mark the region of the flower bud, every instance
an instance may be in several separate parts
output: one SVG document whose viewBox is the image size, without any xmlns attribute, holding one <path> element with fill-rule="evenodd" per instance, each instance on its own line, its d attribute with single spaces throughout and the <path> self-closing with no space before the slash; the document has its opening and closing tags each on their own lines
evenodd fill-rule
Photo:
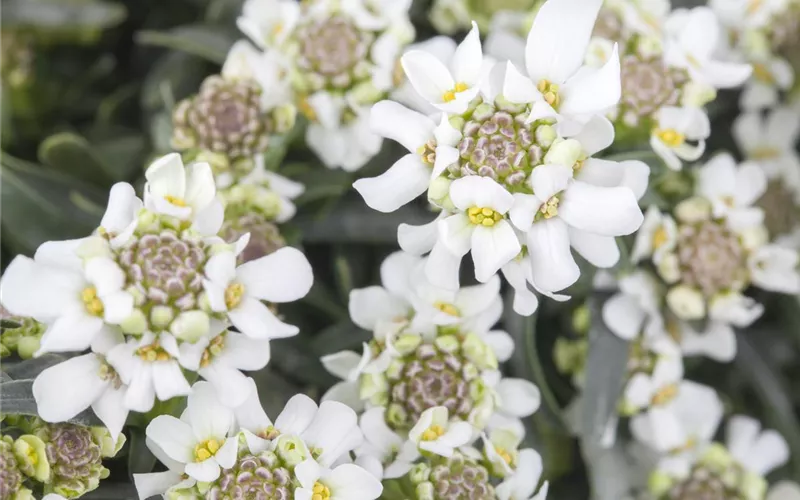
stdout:
<svg viewBox="0 0 800 500">
<path fill-rule="evenodd" d="M 576 139 L 567 139 L 554 142 L 550 149 L 544 157 L 544 163 L 549 164 L 554 164 L 572 167 L 584 154 L 582 145 Z"/>
<path fill-rule="evenodd" d="M 120 327 L 124 333 L 132 335 L 140 335 L 144 333 L 147 328 L 148 323 L 145 315 L 141 309 L 134 309 L 131 315 L 120 324 Z"/>
<path fill-rule="evenodd" d="M 311 453 L 302 439 L 296 436 L 288 435 L 282 435 L 277 438 L 275 452 L 289 467 L 293 467 L 311 457 Z"/>
<path fill-rule="evenodd" d="M 210 327 L 210 317 L 203 311 L 194 310 L 192 311 L 183 312 L 177 316 L 170 326 L 170 331 L 176 338 L 190 343 L 194 343 L 208 334 Z"/>
<path fill-rule="evenodd" d="M 40 348 L 40 336 L 26 336 L 20 338 L 17 343 L 17 352 L 19 356 L 23 359 L 31 359 L 34 355 Z"/>
<path fill-rule="evenodd" d="M 36 436 L 28 434 L 21 436 L 15 441 L 13 446 L 19 469 L 25 474 L 40 482 L 48 482 L 50 478 L 50 464 L 47 457 L 45 441 Z"/>
<path fill-rule="evenodd" d="M 174 317 L 174 313 L 172 308 L 168 306 L 158 305 L 152 308 L 150 314 L 150 320 L 153 326 L 160 328 L 163 328 L 170 324 Z"/>
<path fill-rule="evenodd" d="M 696 196 L 685 200 L 679 203 L 675 209 L 675 214 L 678 219 L 683 222 L 692 223 L 710 219 L 711 215 L 711 203 L 705 198 Z"/>
<path fill-rule="evenodd" d="M 672 311 L 680 318 L 686 320 L 698 320 L 703 319 L 706 313 L 704 297 L 701 292 L 686 285 L 678 285 L 669 290 L 666 297 L 666 301 Z"/>
<path fill-rule="evenodd" d="M 106 427 L 96 426 L 90 428 L 94 441 L 100 446 L 101 452 L 101 456 L 108 458 L 114 457 L 122 447 L 126 441 L 125 435 L 121 433 L 115 441 Z"/>
</svg>

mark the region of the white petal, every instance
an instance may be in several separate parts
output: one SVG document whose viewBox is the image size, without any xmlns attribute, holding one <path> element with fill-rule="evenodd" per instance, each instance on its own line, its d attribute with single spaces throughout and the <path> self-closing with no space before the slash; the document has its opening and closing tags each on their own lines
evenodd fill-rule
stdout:
<svg viewBox="0 0 800 500">
<path fill-rule="evenodd" d="M 558 84 L 562 83 L 575 73 L 584 61 L 589 40 L 603 0 L 562 0 L 546 2 L 538 11 L 527 39 L 525 54 L 527 70 L 530 77 L 536 82 L 542 79 L 546 79 Z"/>
<path fill-rule="evenodd" d="M 493 351 L 499 362 L 503 362 L 507 361 L 513 353 L 515 345 L 513 340 L 507 332 L 499 330 L 489 331 L 484 337 L 484 340 Z"/>
<path fill-rule="evenodd" d="M 366 470 L 354 464 L 342 464 L 334 469 L 326 480 L 331 490 L 332 494 L 331 500 L 372 500 L 376 499 L 381 495 L 383 488 L 381 482 Z"/>
<path fill-rule="evenodd" d="M 790 294 L 800 293 L 800 275 L 797 270 L 798 254 L 795 250 L 772 245 L 767 245 L 757 250 L 750 260 L 749 266 L 753 283 L 762 288 L 772 291 Z"/>
<path fill-rule="evenodd" d="M 735 201 L 738 206 L 748 206 L 754 204 L 764 193 L 767 187 L 767 180 L 763 170 L 758 164 L 750 162 L 745 162 L 740 166 L 736 175 Z"/>
<path fill-rule="evenodd" d="M 146 171 L 145 176 L 149 187 L 149 191 L 152 195 L 162 199 L 166 196 L 171 196 L 182 199 L 185 195 L 186 185 L 186 175 L 180 154 L 176 153 L 171 153 L 158 159 L 151 164 Z"/>
<path fill-rule="evenodd" d="M 580 271 L 571 254 L 567 225 L 556 217 L 533 224 L 527 235 L 527 242 L 532 270 L 533 281 L 538 288 L 550 292 L 560 291 L 576 282 L 580 275 Z"/>
<path fill-rule="evenodd" d="M 224 469 L 229 469 L 233 467 L 237 460 L 238 444 L 239 439 L 238 436 L 233 436 L 226 439 L 224 443 L 216 453 L 214 456 L 215 461 Z"/>
<path fill-rule="evenodd" d="M 608 187 L 624 186 L 630 188 L 638 200 L 643 196 L 647 188 L 650 171 L 649 166 L 643 162 L 636 160 L 617 162 L 593 158 L 589 158 L 584 163 L 577 177 L 578 180 L 597 186 Z"/>
<path fill-rule="evenodd" d="M 78 303 L 80 290 L 85 286 L 85 282 L 80 275 L 68 270 L 38 264 L 28 257 L 18 255 L 7 267 L 0 280 L 0 299 L 4 307 L 14 315 L 33 317 L 42 320 L 52 319 L 64 313 L 66 309 L 74 307 Z"/>
<path fill-rule="evenodd" d="M 421 161 L 421 157 L 416 153 L 410 153 L 401 158 L 396 162 L 384 173 L 378 177 L 358 179 L 352 186 L 359 192 L 368 206 L 373 209 L 385 213 L 392 212 L 412 201 L 425 192 L 428 188 L 430 175 L 430 167 Z"/>
<path fill-rule="evenodd" d="M 467 215 L 459 213 L 450 216 L 438 222 L 440 243 L 452 254 L 457 257 L 462 257 L 470 251 L 472 234 L 476 226 L 472 224 Z"/>
<path fill-rule="evenodd" d="M 219 232 L 224 221 L 224 207 L 220 200 L 215 198 L 201 209 L 195 212 L 194 217 L 194 222 L 191 228 L 204 236 L 216 236 Z"/>
<path fill-rule="evenodd" d="M 796 500 L 800 499 L 800 485 L 789 480 L 784 480 L 777 483 L 771 487 L 767 495 L 766 500 Z"/>
<path fill-rule="evenodd" d="M 455 180 L 450 186 L 450 198 L 454 205 L 461 210 L 466 210 L 472 207 L 490 208 L 504 215 L 510 209 L 514 201 L 513 196 L 508 191 L 495 181 L 489 177 L 477 176 L 467 176 Z"/>
<path fill-rule="evenodd" d="M 216 193 L 216 186 L 211 168 L 209 164 L 204 162 L 190 164 L 186 169 L 187 173 L 185 201 L 192 206 L 196 213 L 204 208 L 214 200 Z"/>
<path fill-rule="evenodd" d="M 248 371 L 255 371 L 264 368 L 270 359 L 270 344 L 268 340 L 256 340 L 243 335 L 232 332 L 228 332 L 224 341 L 224 350 L 217 359 L 224 362 L 225 365 Z"/>
<path fill-rule="evenodd" d="M 80 310 L 74 310 L 60 317 L 48 327 L 41 340 L 39 352 L 56 352 L 83 351 L 89 348 L 94 338 L 100 331 L 103 326 L 103 319 L 98 317 L 89 315 Z"/>
<path fill-rule="evenodd" d="M 243 333 L 254 339 L 266 339 L 290 337 L 295 335 L 299 332 L 299 328 L 295 326 L 287 324 L 281 321 L 271 312 L 267 306 L 257 300 L 247 297 L 242 302 L 236 309 L 229 311 L 228 315 L 232 323 Z"/>
<path fill-rule="evenodd" d="M 537 196 L 520 193 L 514 193 L 514 203 L 509 212 L 509 218 L 516 228 L 522 231 L 527 231 L 533 223 L 536 213 L 540 208 L 542 204 L 541 200 Z"/>
<path fill-rule="evenodd" d="M 401 59 L 401 63 L 408 79 L 418 93 L 432 104 L 442 103 L 444 93 L 454 89 L 455 83 L 447 68 L 433 55 L 423 51 L 413 50 L 404 54 Z"/>
<path fill-rule="evenodd" d="M 311 448 L 320 448 L 322 452 L 318 459 L 321 465 L 330 465 L 343 453 L 350 450 L 344 449 L 349 441 L 349 434 L 357 429 L 357 418 L 355 412 L 349 407 L 340 402 L 332 401 L 324 401 L 311 422 L 302 434 L 303 441 Z"/>
<path fill-rule="evenodd" d="M 407 317 L 410 311 L 408 304 L 391 295 L 388 291 L 381 287 L 374 286 L 361 289 L 351 290 L 348 307 L 351 318 L 355 324 L 366 330 L 373 330 L 380 321 L 389 321 Z"/>
<path fill-rule="evenodd" d="M 246 401 L 251 392 L 251 388 L 248 382 L 249 379 L 237 369 L 217 363 L 212 363 L 208 366 L 197 371 L 203 378 L 212 384 L 220 402 L 231 409 L 239 406 Z"/>
<path fill-rule="evenodd" d="M 457 290 L 459 287 L 459 270 L 462 257 L 455 255 L 449 251 L 444 243 L 440 241 L 434 245 L 432 250 L 427 259 L 425 266 L 425 272 L 428 279 L 432 285 L 449 290 Z"/>
<path fill-rule="evenodd" d="M 292 247 L 284 247 L 268 255 L 248 262 L 239 267 L 236 272 L 238 280 L 245 286 L 245 293 L 249 296 L 276 303 L 291 302 L 304 297 L 310 289 L 313 283 L 313 272 L 307 259 L 302 252 Z"/>
<path fill-rule="evenodd" d="M 503 84 L 502 95 L 512 103 L 529 103 L 541 97 L 541 94 L 536 87 L 536 84 L 526 76 L 521 74 L 517 68 L 509 60 L 506 64 L 506 71 Z"/>
<path fill-rule="evenodd" d="M 261 171 L 261 176 L 268 182 L 269 188 L 278 193 L 282 196 L 291 199 L 297 198 L 305 192 L 305 186 L 288 178 L 268 170 Z"/>
<path fill-rule="evenodd" d="M 322 467 L 314 460 L 309 458 L 295 467 L 295 475 L 300 483 L 301 486 L 305 488 L 311 489 L 318 478 L 319 479 L 323 472 Z"/>
<path fill-rule="evenodd" d="M 436 125 L 431 119 L 422 114 L 407 108 L 393 101 L 384 100 L 377 103 L 372 107 L 370 117 L 370 125 L 373 131 L 383 137 L 396 141 L 412 153 L 416 153 L 417 149 L 433 138 L 433 132 Z"/>
<path fill-rule="evenodd" d="M 736 351 L 736 338 L 733 330 L 729 325 L 718 322 L 711 322 L 704 332 L 699 333 L 689 328 L 682 329 L 681 334 L 681 347 L 685 355 L 704 355 L 721 362 L 729 362 L 735 357 Z"/>
<path fill-rule="evenodd" d="M 225 251 L 216 254 L 211 257 L 206 264 L 204 271 L 205 275 L 216 285 L 224 288 L 236 277 L 236 257 L 234 253 L 229 251 Z"/>
<path fill-rule="evenodd" d="M 211 482 L 216 480 L 220 474 L 220 468 L 216 461 L 212 458 L 210 458 L 201 462 L 196 462 L 188 463 L 185 468 L 185 473 L 196 480 L 202 482 Z"/>
<path fill-rule="evenodd" d="M 643 214 L 639 208 L 636 198 L 630 189 L 623 187 L 609 188 L 593 186 L 576 180 L 567 190 L 562 197 L 558 210 L 560 217 L 572 227 L 607 236 L 617 236 L 630 234 L 638 229 L 643 221 Z"/>
<path fill-rule="evenodd" d="M 411 276 L 419 266 L 422 261 L 418 256 L 408 253 L 399 251 L 391 254 L 381 263 L 380 270 L 381 282 L 388 291 L 396 296 L 405 298 L 411 296 L 413 292 L 412 289 L 415 285 L 411 281 Z"/>
<path fill-rule="evenodd" d="M 100 224 L 101 227 L 114 234 L 119 233 L 126 229 L 133 220 L 137 212 L 142 206 L 142 201 L 137 197 L 133 186 L 127 183 L 116 183 L 112 187 L 109 193 L 109 198 L 106 210 Z"/>
<path fill-rule="evenodd" d="M 556 165 L 542 165 L 535 168 L 531 174 L 530 179 L 531 186 L 537 198 L 543 201 L 545 201 L 568 188 L 572 174 L 572 168 L 568 166 Z"/>
<path fill-rule="evenodd" d="M 192 390 L 184 376 L 177 362 L 171 361 L 169 362 L 157 362 L 153 363 L 153 381 L 156 394 L 159 400 L 165 401 L 177 396 L 184 396 L 189 394 Z"/>
<path fill-rule="evenodd" d="M 607 148 L 613 143 L 615 136 L 614 126 L 607 118 L 601 115 L 594 115 L 583 127 L 577 135 L 571 136 L 583 146 L 585 154 L 589 156 L 593 155 Z"/>
<path fill-rule="evenodd" d="M 620 65 L 617 46 L 615 45 L 610 59 L 599 70 L 581 72 L 565 84 L 563 89 L 564 99 L 559 109 L 559 113 L 577 115 L 587 115 L 602 112 L 614 106 L 619 102 L 621 94 Z"/>
<path fill-rule="evenodd" d="M 610 236 L 603 236 L 573 228 L 569 228 L 569 233 L 571 245 L 577 252 L 593 265 L 600 268 L 610 268 L 618 263 L 620 256 L 620 251 L 614 238 Z"/>
<path fill-rule="evenodd" d="M 175 471 L 163 471 L 165 472 L 138 474 L 133 474 L 134 483 L 138 496 L 139 500 L 146 500 L 152 497 L 164 494 L 166 491 L 180 482 L 182 478 L 182 473 Z"/>
<path fill-rule="evenodd" d="M 504 378 L 500 382 L 496 389 L 501 402 L 501 407 L 503 412 L 519 418 L 524 418 L 534 413 L 539 407 L 541 403 L 541 395 L 539 389 L 532 383 L 526 380 L 510 378 Z"/>
<path fill-rule="evenodd" d="M 196 443 L 195 436 L 188 424 L 170 415 L 159 415 L 151 421 L 146 430 L 146 434 L 148 438 L 153 440 L 164 453 L 172 459 L 182 463 L 187 463 L 193 461 L 193 450 Z"/>
<path fill-rule="evenodd" d="M 333 375 L 344 380 L 349 380 L 351 372 L 361 364 L 362 359 L 362 355 L 352 351 L 342 351 L 323 356 L 320 360 L 324 368 Z"/>
<path fill-rule="evenodd" d="M 471 30 L 464 39 L 457 47 L 451 63 L 451 67 L 453 78 L 457 82 L 466 84 L 471 87 L 477 84 L 481 75 L 481 70 L 483 61 L 483 57 L 479 30 L 477 24 L 473 20 Z"/>
<path fill-rule="evenodd" d="M 108 384 L 98 376 L 101 364 L 100 359 L 93 353 L 83 355 L 69 359 L 44 370 L 35 378 L 32 389 L 39 416 L 44 420 L 50 422 L 61 422 L 69 420 L 88 407 L 103 394 Z"/>
<path fill-rule="evenodd" d="M 749 326 L 764 313 L 764 307 L 753 299 L 736 292 L 730 292 L 713 298 L 709 306 L 709 316 L 712 320 L 726 323 L 741 328 Z"/>
<path fill-rule="evenodd" d="M 154 404 L 155 392 L 152 377 L 152 371 L 148 368 L 143 367 L 140 362 L 138 371 L 131 376 L 128 389 L 125 395 L 125 406 L 131 410 L 143 413 L 151 410 Z M 114 367 L 122 374 L 117 364 L 114 364 Z"/>
<path fill-rule="evenodd" d="M 629 295 L 622 293 L 618 293 L 610 298 L 603 306 L 602 313 L 603 321 L 610 330 L 624 340 L 631 340 L 641 332 L 646 313 L 639 305 L 636 299 Z"/>
<path fill-rule="evenodd" d="M 276 428 L 285 434 L 300 434 L 306 430 L 314 418 L 318 408 L 316 403 L 310 397 L 300 394 L 292 397 L 287 403 L 283 410 L 277 418 L 275 424 Z"/>
<path fill-rule="evenodd" d="M 430 251 L 436 242 L 438 235 L 438 223 L 444 213 L 443 211 L 437 218 L 430 222 L 419 226 L 415 226 L 407 224 L 399 224 L 397 233 L 398 243 L 401 249 L 415 255 L 421 255 Z"/>
<path fill-rule="evenodd" d="M 92 405 L 92 409 L 108 430 L 112 439 L 116 440 L 123 428 L 130 410 L 124 406 L 125 390 L 124 386 L 118 389 L 109 386 L 103 393 Z M 76 383 L 73 378 L 71 383 Z"/>
<path fill-rule="evenodd" d="M 403 439 L 388 426 L 385 419 L 385 408 L 381 407 L 376 407 L 368 410 L 361 415 L 360 420 L 360 427 L 364 434 L 366 440 L 383 452 L 390 452 L 394 449 L 399 450 L 403 443 Z"/>
<path fill-rule="evenodd" d="M 233 422 L 233 414 L 231 410 L 220 403 L 217 393 L 212 384 L 205 382 L 196 382 L 192 388 L 192 393 L 188 400 L 186 411 L 195 437 L 199 441 L 214 438 L 219 439 L 225 437 L 231 429 Z"/>
<path fill-rule="evenodd" d="M 505 219 L 495 223 L 493 227 L 476 226 L 472 234 L 471 242 L 473 259 L 475 266 L 475 277 L 480 283 L 485 283 L 499 271 L 501 267 L 518 255 L 521 250 L 521 245 L 515 231 Z"/>
</svg>

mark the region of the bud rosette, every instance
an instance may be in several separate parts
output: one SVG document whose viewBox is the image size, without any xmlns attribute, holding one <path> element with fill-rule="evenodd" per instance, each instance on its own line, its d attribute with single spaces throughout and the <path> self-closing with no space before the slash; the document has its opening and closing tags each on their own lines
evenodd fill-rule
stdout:
<svg viewBox="0 0 800 500">
<path fill-rule="evenodd" d="M 647 132 L 655 126 L 656 114 L 659 109 L 666 106 L 678 106 L 681 100 L 683 85 L 689 81 L 688 73 L 682 69 L 668 66 L 663 60 L 662 56 L 645 56 L 635 53 L 622 57 L 621 64 L 622 95 L 617 115 L 617 127 L 627 133 L 624 139 L 628 139 L 631 134 L 635 134 L 637 130 Z M 647 140 L 647 133 L 637 137 L 630 136 L 631 141 L 635 140 L 640 143 Z"/>
<path fill-rule="evenodd" d="M 238 239 L 247 234 L 251 235 L 248 247 L 236 258 L 240 264 L 268 255 L 285 246 L 286 242 L 282 235 L 278 226 L 262 214 L 257 212 L 250 212 L 227 216 L 221 231 L 221 237 L 229 241 Z"/>
<path fill-rule="evenodd" d="M 790 241 L 794 240 L 800 229 L 800 189 L 788 180 L 781 178 L 769 179 L 765 192 L 755 204 L 764 211 L 764 224 L 770 235 L 787 237 Z M 787 176 L 793 174 L 787 173 Z"/>
<path fill-rule="evenodd" d="M 243 450 L 233 468 L 223 470 L 219 478 L 209 486 L 204 498 L 210 500 L 292 500 L 297 483 L 293 475 L 292 469 L 283 464 L 278 456 L 273 451 L 263 451 L 259 453 L 253 453 Z"/>
<path fill-rule="evenodd" d="M 217 174 L 230 173 L 236 176 L 247 174 L 254 166 L 253 157 L 267 150 L 271 134 L 284 131 L 277 130 L 274 121 L 267 112 L 263 111 L 261 102 L 263 90 L 255 80 L 245 79 L 227 79 L 218 75 L 212 75 L 205 79 L 196 95 L 183 100 L 177 105 L 173 113 L 173 130 L 172 145 L 179 150 L 196 153 L 205 151 L 221 155 L 220 161 L 210 162 Z"/>
<path fill-rule="evenodd" d="M 416 489 L 416 499 L 421 500 L 457 500 L 466 498 L 478 500 L 492 500 L 496 498 L 490 475 L 487 469 L 478 461 L 460 452 L 456 452 L 449 458 L 440 458 L 433 460 L 429 463 L 421 463 L 414 467 L 408 476 Z"/>
<path fill-rule="evenodd" d="M 25 498 L 25 491 L 29 491 L 23 486 L 24 476 L 19 467 L 13 448 L 13 439 L 9 436 L 3 436 L 0 439 L 0 499 L 5 500 L 16 500 Z"/>
<path fill-rule="evenodd" d="M 46 444 L 47 459 L 51 468 L 51 478 L 47 486 L 48 490 L 68 498 L 76 498 L 97 488 L 101 479 L 108 477 L 109 471 L 102 464 L 102 448 L 95 440 L 90 428 L 78 425 L 64 423 L 47 425 L 41 429 L 38 434 Z"/>
</svg>

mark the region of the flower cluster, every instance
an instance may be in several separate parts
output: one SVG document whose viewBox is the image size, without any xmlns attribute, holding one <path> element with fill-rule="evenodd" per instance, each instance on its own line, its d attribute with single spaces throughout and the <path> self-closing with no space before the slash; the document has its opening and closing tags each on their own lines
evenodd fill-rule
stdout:
<svg viewBox="0 0 800 500">
<path fill-rule="evenodd" d="M 39 350 L 41 338 L 45 330 L 44 325 L 30 318 L 16 317 L 4 314 L 0 310 L 0 321 L 2 321 L 0 328 L 0 358 L 6 357 L 14 353 L 18 354 L 22 359 L 28 359 L 32 357 L 35 352 Z"/>
<path fill-rule="evenodd" d="M 33 391 L 41 418 L 53 422 L 69 420 L 90 405 L 115 437 L 119 434 L 129 411 L 148 412 L 156 399 L 164 401 L 191 392 L 183 370 L 195 371 L 218 387 L 226 403 L 240 404 L 250 391 L 240 370 L 261 369 L 269 360 L 269 339 L 296 335 L 298 329 L 281 321 L 270 304 L 297 300 L 307 293 L 313 280 L 310 265 L 300 251 L 288 247 L 238 266 L 237 258 L 247 246 L 248 235 L 231 244 L 218 236 L 223 220 L 223 205 L 217 198 L 212 168 L 206 163 L 194 163 L 185 168 L 178 154 L 171 154 L 157 160 L 147 169 L 144 202 L 138 198 L 129 184 L 117 184 L 112 188 L 108 208 L 96 233 L 84 239 L 44 243 L 32 259 L 20 255 L 9 266 L 0 285 L 3 305 L 10 313 L 33 318 L 47 325 L 37 353 L 91 351 L 44 370 L 34 381 Z M 239 332 L 227 331 L 232 324 Z"/>
<path fill-rule="evenodd" d="M 233 410 L 219 401 L 218 392 L 207 382 L 196 382 L 188 399 L 187 409 L 180 419 L 167 415 L 158 416 L 147 426 L 148 447 L 168 469 L 164 472 L 134 475 L 140 499 L 160 494 L 167 498 L 202 499 L 331 499 L 374 500 L 380 496 L 383 488 L 379 480 L 349 459 L 349 452 L 362 443 L 363 439 L 355 413 L 343 404 L 329 401 L 317 406 L 308 396 L 300 395 L 292 397 L 274 423 L 268 418 L 260 404 L 254 382 L 248 378 L 248 385 L 252 390 L 246 400 Z"/>
<path fill-rule="evenodd" d="M 412 87 L 440 113 L 432 119 L 389 100 L 375 104 L 372 113 L 373 129 L 403 145 L 409 152 L 380 177 L 358 180 L 354 185 L 371 208 L 389 213 L 427 191 L 428 201 L 442 211 L 436 221 L 424 227 L 400 226 L 398 236 L 402 249 L 419 254 L 431 251 L 426 272 L 433 285 L 452 290 L 458 289 L 458 264 L 471 250 L 477 280 L 485 284 L 501 269 L 518 294 L 517 312 L 530 315 L 536 308 L 536 299 L 529 287 L 551 295 L 575 283 L 581 273 L 571 253 L 571 247 L 595 266 L 611 267 L 620 259 L 614 237 L 630 234 L 639 228 L 643 218 L 636 200 L 645 190 L 650 169 L 638 160 L 619 163 L 590 157 L 613 142 L 613 128 L 601 113 L 618 102 L 620 95 L 619 64 L 616 54 L 597 72 L 582 65 L 597 10 L 586 6 L 575 13 L 568 2 L 550 1 L 541 8 L 529 33 L 525 76 L 510 62 L 485 70 L 478 29 L 475 25 L 445 66 L 434 54 L 420 50 L 409 51 L 400 59 Z"/>
<path fill-rule="evenodd" d="M 273 80 L 265 89 L 285 102 L 293 102 L 309 121 L 306 137 L 307 144 L 328 167 L 353 171 L 359 169 L 380 150 L 382 139 L 369 130 L 369 107 L 386 96 L 399 83 L 396 73 L 397 60 L 402 50 L 414 37 L 414 29 L 407 18 L 411 1 L 367 1 L 336 2 L 325 0 L 298 2 L 291 0 L 247 0 L 237 25 L 263 52 L 258 56 L 278 66 L 268 73 Z"/>
<path fill-rule="evenodd" d="M 114 457 L 125 443 L 125 435 L 114 440 L 104 427 L 86 427 L 69 423 L 47 424 L 36 418 L 13 416 L 8 421 L 15 433 L 20 433 L 15 440 L 7 434 L 0 439 L 0 495 L 3 499 L 26 500 L 33 498 L 33 491 L 43 491 L 45 495 L 51 494 L 57 498 L 77 498 L 90 491 L 97 489 L 101 479 L 108 477 L 110 471 L 102 465 L 102 459 Z"/>
<path fill-rule="evenodd" d="M 740 106 L 746 110 L 756 110 L 773 107 L 781 101 L 781 93 L 789 92 L 795 85 L 796 72 L 800 71 L 800 60 L 798 56 L 800 49 L 800 4 L 797 0 L 778 0 L 766 2 L 730 2 L 723 0 L 711 0 L 709 4 L 721 21 L 729 45 L 725 47 L 731 56 L 753 66 L 752 76 L 748 81 L 740 98 Z"/>
</svg>

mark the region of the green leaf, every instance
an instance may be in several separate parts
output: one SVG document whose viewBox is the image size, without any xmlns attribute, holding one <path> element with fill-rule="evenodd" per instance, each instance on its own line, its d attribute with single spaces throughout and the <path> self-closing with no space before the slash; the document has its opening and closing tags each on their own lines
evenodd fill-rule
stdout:
<svg viewBox="0 0 800 500">
<path fill-rule="evenodd" d="M 308 341 L 302 336 L 287 339 L 282 339 L 278 342 L 271 343 L 271 358 L 270 365 L 291 380 L 314 387 L 326 387 L 331 385 L 335 378 L 324 369 L 315 351 L 308 346 Z"/>
<path fill-rule="evenodd" d="M 147 473 L 152 472 L 157 460 L 146 444 L 146 437 L 143 429 L 131 427 L 130 431 L 128 455 L 128 475 Z"/>
<path fill-rule="evenodd" d="M 762 351 L 763 347 L 750 339 L 759 337 L 758 332 L 753 330 L 746 333 L 737 332 L 737 355 L 735 361 L 737 371 L 747 378 L 753 389 L 755 394 L 766 410 L 765 423 L 775 428 L 786 440 L 791 451 L 793 476 L 795 480 L 800 480 L 800 422 L 790 397 L 789 383 L 782 375 L 773 368 Z"/>
<path fill-rule="evenodd" d="M 108 174 L 117 182 L 129 180 L 144 172 L 144 162 L 147 154 L 148 144 L 144 137 L 136 133 L 130 133 L 96 143 L 94 153 L 108 168 Z"/>
<path fill-rule="evenodd" d="M 4 0 L 3 5 L 2 28 L 27 28 L 50 29 L 105 29 L 118 25 L 126 18 L 127 14 L 125 7 L 119 3 L 84 0 L 80 2 L 17 0 L 16 0 Z"/>
<path fill-rule="evenodd" d="M 4 370 L 7 375 L 13 379 L 17 380 L 26 379 L 35 379 L 38 374 L 50 367 L 65 361 L 67 357 L 59 354 L 49 353 L 36 358 L 14 362 L 4 361 Z"/>
<path fill-rule="evenodd" d="M 111 167 L 104 162 L 92 148 L 88 141 L 79 135 L 68 132 L 53 135 L 44 140 L 39 146 L 38 155 L 40 161 L 44 164 L 78 179 L 87 181 L 102 187 L 108 186 L 114 180 L 110 174 Z"/>
<path fill-rule="evenodd" d="M 597 446 L 602 442 L 612 418 L 616 413 L 617 406 L 625 379 L 629 354 L 628 343 L 612 333 L 603 322 L 601 313 L 603 304 L 608 295 L 597 293 L 590 301 L 592 323 L 589 333 L 589 352 L 586 365 L 585 384 L 582 395 L 580 428 L 584 446 Z"/>
<path fill-rule="evenodd" d="M 225 60 L 228 51 L 236 40 L 218 27 L 202 25 L 186 25 L 176 27 L 168 31 L 153 31 L 147 30 L 139 31 L 136 35 L 136 40 L 139 44 L 163 47 L 195 55 L 217 64 L 222 64 Z"/>
<path fill-rule="evenodd" d="M 185 53 L 179 52 L 169 52 L 157 59 L 144 79 L 141 94 L 142 107 L 149 112 L 161 112 L 166 111 L 170 116 L 177 100 L 196 92 L 200 84 L 206 76 L 207 70 L 205 63 Z"/>
<path fill-rule="evenodd" d="M 2 220 L 4 243 L 17 253 L 31 253 L 42 243 L 49 240 L 63 240 L 86 236 L 96 229 L 101 219 L 107 196 L 106 192 L 64 174 L 16 159 L 6 154 L 2 154 L 2 168 L 0 172 L 0 189 L 4 207 L 14 207 L 2 211 Z"/>
<path fill-rule="evenodd" d="M 316 335 L 311 343 L 312 349 L 320 356 L 329 354 L 344 350 L 360 350 L 362 342 L 369 341 L 371 337 L 371 333 L 361 329 L 349 320 L 345 320 L 325 328 Z"/>
<path fill-rule="evenodd" d="M 309 292 L 301 301 L 326 313 L 335 321 L 349 319 L 349 314 L 347 309 L 327 287 L 321 281 L 316 280 Z"/>
</svg>

